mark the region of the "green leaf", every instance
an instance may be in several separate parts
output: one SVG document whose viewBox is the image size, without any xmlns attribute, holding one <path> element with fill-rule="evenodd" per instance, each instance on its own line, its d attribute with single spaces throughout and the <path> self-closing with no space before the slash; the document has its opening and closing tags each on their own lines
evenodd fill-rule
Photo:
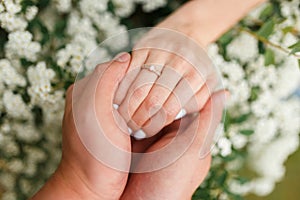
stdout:
<svg viewBox="0 0 300 200">
<path fill-rule="evenodd" d="M 248 114 L 244 114 L 236 118 L 234 118 L 232 119 L 232 123 L 241 123 L 247 120 L 250 115 L 249 112 Z"/>
<path fill-rule="evenodd" d="M 300 41 L 299 41 L 294 44 L 288 47 L 289 49 L 293 49 L 292 50 L 290 53 L 290 54 L 294 54 L 295 53 L 300 52 Z"/>
<path fill-rule="evenodd" d="M 272 19 L 269 20 L 264 24 L 262 26 L 258 31 L 257 34 L 262 37 L 267 38 L 271 35 L 274 30 L 275 24 L 274 20 Z"/>
<path fill-rule="evenodd" d="M 294 44 L 289 46 L 288 48 L 291 49 L 298 47 L 300 47 L 300 41 L 299 41 L 295 43 Z"/>
<path fill-rule="evenodd" d="M 275 56 L 274 52 L 270 49 L 266 49 L 265 53 L 264 54 L 264 60 L 265 58 L 264 62 L 265 66 L 266 66 L 270 65 L 275 64 Z"/>
<path fill-rule="evenodd" d="M 259 19 L 263 20 L 264 21 L 272 15 L 274 8 L 275 7 L 271 4 L 270 4 L 266 6 L 264 10 L 260 13 Z"/>
<path fill-rule="evenodd" d="M 233 40 L 234 36 L 232 31 L 229 31 L 227 32 L 221 36 L 218 40 L 218 43 L 219 41 L 222 45 L 226 45 L 228 44 Z"/>
<path fill-rule="evenodd" d="M 288 26 L 284 28 L 283 27 L 282 32 L 285 34 L 289 32 L 292 32 L 294 29 L 294 27 L 292 26 Z"/>
<path fill-rule="evenodd" d="M 223 186 L 228 176 L 228 172 L 226 171 L 224 171 L 216 180 L 219 184 L 220 185 L 222 186 L 222 184 Z"/>
<path fill-rule="evenodd" d="M 253 134 L 254 132 L 254 130 L 246 129 L 242 130 L 239 131 L 239 132 L 244 135 L 248 136 Z"/>
<path fill-rule="evenodd" d="M 251 93 L 249 101 L 253 101 L 257 99 L 260 91 L 260 88 L 256 86 L 257 87 L 252 87 L 251 89 Z"/>
</svg>

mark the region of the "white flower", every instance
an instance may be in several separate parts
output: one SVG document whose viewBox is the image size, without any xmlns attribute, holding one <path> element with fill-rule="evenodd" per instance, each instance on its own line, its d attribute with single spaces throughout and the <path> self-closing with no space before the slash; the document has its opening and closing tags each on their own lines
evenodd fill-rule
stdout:
<svg viewBox="0 0 300 200">
<path fill-rule="evenodd" d="M 39 99 L 43 101 L 48 100 L 49 96 L 49 94 L 52 90 L 51 82 L 55 75 L 55 73 L 51 68 L 47 69 L 46 67 L 46 63 L 44 62 L 40 62 L 34 67 L 32 66 L 28 69 L 27 73 L 28 79 L 31 85 L 28 89 L 28 93 L 31 95 L 32 99 L 32 103 L 38 103 L 35 101 L 39 101 Z"/>
<path fill-rule="evenodd" d="M 256 194 L 260 196 L 265 196 L 271 193 L 275 187 L 275 183 L 271 180 L 264 178 L 260 178 L 262 179 L 256 179 L 252 181 L 252 185 L 253 185 L 252 191 Z"/>
<path fill-rule="evenodd" d="M 246 136 L 242 135 L 237 133 L 238 134 L 236 134 L 230 138 L 230 142 L 231 141 L 234 148 L 239 149 L 243 148 L 247 144 L 248 140 Z"/>
<path fill-rule="evenodd" d="M 167 2 L 167 0 L 154 0 L 150 1 L 146 0 L 135 0 L 136 2 L 141 3 L 142 3 L 143 6 L 143 10 L 146 12 L 150 12 L 158 8 L 165 6 Z"/>
<path fill-rule="evenodd" d="M 2 200 L 17 200 L 17 194 L 13 192 L 4 192 L 2 196 Z"/>
<path fill-rule="evenodd" d="M 130 15 L 133 12 L 134 8 L 134 1 L 132 0 L 112 0 L 112 1 L 114 5 L 114 9 L 115 7 L 114 11 L 116 14 L 117 15 L 121 17 L 126 17 Z"/>
<path fill-rule="evenodd" d="M 29 6 L 31 7 L 27 7 L 25 15 L 26 19 L 30 21 L 31 20 L 35 17 L 38 11 L 38 8 L 35 6 Z"/>
<path fill-rule="evenodd" d="M 232 150 L 231 148 L 231 144 L 230 140 L 226 139 L 228 138 L 223 137 L 219 139 L 217 143 L 217 145 L 220 150 L 220 154 L 224 157 L 225 157 L 231 154 Z"/>
<path fill-rule="evenodd" d="M 25 146 L 24 149 L 24 151 L 27 157 L 27 159 L 34 163 L 39 162 L 46 160 L 47 157 L 45 152 L 41 149 L 36 147 L 29 146 Z"/>
<path fill-rule="evenodd" d="M 249 150 L 250 155 L 249 159 L 254 160 L 250 163 L 251 168 L 258 174 L 262 177 L 268 178 L 274 182 L 280 181 L 285 172 L 284 163 L 290 154 L 297 149 L 299 144 L 298 135 L 283 135 L 274 140 L 268 144 L 261 144 L 259 148 L 255 141 Z"/>
<path fill-rule="evenodd" d="M 3 136 L 3 134 L 0 140 L 0 148 L 2 153 L 3 151 L 3 154 L 9 157 L 12 156 L 16 156 L 20 153 L 20 149 L 18 145 L 14 140 L 14 138 L 7 136 Z M 1 136 L 1 131 L 0 134 Z"/>
<path fill-rule="evenodd" d="M 16 136 L 19 140 L 29 142 L 33 142 L 37 141 L 41 138 L 41 134 L 38 132 L 34 126 L 34 124 L 28 123 L 15 123 L 13 127 L 13 129 L 15 132 Z"/>
<path fill-rule="evenodd" d="M 228 185 L 230 190 L 231 191 L 236 194 L 244 195 L 249 193 L 250 192 L 252 188 L 252 184 L 250 183 L 246 183 L 242 184 L 235 180 L 231 180 Z"/>
<path fill-rule="evenodd" d="M 300 83 L 300 73 L 298 65 L 298 61 L 295 57 L 290 57 L 286 59 L 285 60 L 281 66 L 277 69 L 278 78 L 276 82 L 276 84 L 274 84 L 274 91 L 275 95 L 279 98 L 285 98 L 292 94 L 299 87 Z"/>
<path fill-rule="evenodd" d="M 251 61 L 258 55 L 258 51 L 257 40 L 248 34 L 246 33 L 242 33 L 234 39 L 227 47 L 227 49 L 228 55 L 239 60 L 244 63 Z"/>
<path fill-rule="evenodd" d="M 92 22 L 90 18 L 86 17 L 81 18 L 77 12 L 72 12 L 68 21 L 67 33 L 71 36 L 78 34 L 82 34 L 86 36 L 93 37 L 95 37 L 97 34 L 96 30 L 93 27 L 93 26 Z"/>
<path fill-rule="evenodd" d="M 7 85 L 11 87 L 17 86 L 21 86 L 24 87 L 26 83 L 25 78 L 19 74 L 17 72 L 11 65 L 11 64 L 8 59 L 4 59 L 0 60 L 0 82 L 2 81 Z"/>
<path fill-rule="evenodd" d="M 71 0 L 55 0 L 54 2 L 57 10 L 60 12 L 65 13 L 71 10 L 72 2 Z"/>
<path fill-rule="evenodd" d="M 19 159 L 11 159 L 13 160 L 9 161 L 7 165 L 8 165 L 8 168 L 11 172 L 16 173 L 21 173 L 23 169 L 24 165 L 23 161 Z"/>
<path fill-rule="evenodd" d="M 13 94 L 12 91 L 8 90 L 4 92 L 3 97 L 3 103 L 7 113 L 10 117 L 21 119 L 29 119 L 32 117 L 31 113 L 29 109 L 24 102 L 19 94 Z"/>
<path fill-rule="evenodd" d="M 257 116 L 260 117 L 264 117 L 269 115 L 271 111 L 275 108 L 275 106 L 277 103 L 278 99 L 274 98 L 270 91 L 267 91 L 259 95 L 257 100 L 252 103 L 251 108 L 252 112 Z"/>
<path fill-rule="evenodd" d="M 33 42 L 32 39 L 32 35 L 30 32 L 26 31 L 15 31 L 17 32 L 10 33 L 9 36 L 9 40 L 6 44 L 5 48 L 6 52 L 6 56 L 11 59 L 21 58 L 24 57 L 30 61 L 34 61 L 37 59 L 37 55 L 38 53 L 41 49 L 41 45 L 37 42 Z"/>
<path fill-rule="evenodd" d="M 30 181 L 24 178 L 21 178 L 19 184 L 20 182 L 20 187 L 23 193 L 27 195 L 31 195 L 31 194 L 35 188 L 34 187 Z"/>
<path fill-rule="evenodd" d="M 240 64 L 237 64 L 239 63 L 232 61 L 234 62 L 224 62 L 222 66 L 219 67 L 222 73 L 226 75 L 231 82 L 236 82 L 241 80 L 244 79 L 244 75 L 245 75 L 244 71 Z"/>
<path fill-rule="evenodd" d="M 103 12 L 107 10 L 107 6 L 108 0 L 103 0 L 99 1 L 97 0 L 81 0 L 79 3 L 80 11 L 81 11 L 83 15 L 88 16 L 92 18 L 96 16 L 99 13 Z"/>
<path fill-rule="evenodd" d="M 3 4 L 0 3 L 0 13 L 2 13 L 5 9 L 3 5 Z"/>
<path fill-rule="evenodd" d="M 276 108 L 272 113 L 279 123 L 278 122 L 278 126 L 281 132 L 286 135 L 289 134 L 297 135 L 300 131 L 300 103 L 299 98 L 295 97 L 288 100 L 283 101 L 279 102 L 276 106 Z"/>
<path fill-rule="evenodd" d="M 15 14 L 21 11 L 21 6 L 20 4 L 16 4 L 11 0 L 4 0 L 4 4 L 7 12 L 11 14 Z"/>
<path fill-rule="evenodd" d="M 0 13 L 0 21 L 1 26 L 9 32 L 20 30 L 24 30 L 27 26 L 27 23 L 25 19 L 19 16 L 17 16 L 13 14 L 6 12 L 2 13 Z"/>
<path fill-rule="evenodd" d="M 3 173 L 3 171 L 0 175 L 0 180 L 1 186 L 2 186 L 7 190 L 12 190 L 15 186 L 16 182 L 16 178 L 14 174 L 10 173 Z"/>
<path fill-rule="evenodd" d="M 263 143 L 267 143 L 271 141 L 274 137 L 277 132 L 277 127 L 278 121 L 272 118 L 261 118 L 256 124 L 254 133 L 252 137 L 251 137 L 254 143 L 256 142 Z"/>
</svg>

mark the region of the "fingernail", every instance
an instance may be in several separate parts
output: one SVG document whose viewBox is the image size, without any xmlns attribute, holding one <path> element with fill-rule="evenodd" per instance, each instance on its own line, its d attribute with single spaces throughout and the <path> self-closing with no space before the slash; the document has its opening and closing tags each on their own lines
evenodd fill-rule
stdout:
<svg viewBox="0 0 300 200">
<path fill-rule="evenodd" d="M 129 60 L 130 56 L 127 52 L 123 52 L 121 53 L 114 57 L 116 58 L 112 59 L 119 62 L 125 62 Z"/>
<path fill-rule="evenodd" d="M 186 114 L 186 110 L 185 109 L 181 109 L 179 113 L 176 115 L 175 120 L 179 119 L 185 116 Z"/>
<path fill-rule="evenodd" d="M 132 129 L 128 127 L 129 136 L 130 135 L 131 135 L 133 131 L 132 130 Z"/>
<path fill-rule="evenodd" d="M 134 133 L 133 136 L 135 139 L 140 140 L 146 138 L 146 136 L 145 132 L 141 129 L 140 129 Z"/>
<path fill-rule="evenodd" d="M 117 110 L 119 107 L 119 105 L 117 104 L 113 104 L 113 108 Z"/>
</svg>

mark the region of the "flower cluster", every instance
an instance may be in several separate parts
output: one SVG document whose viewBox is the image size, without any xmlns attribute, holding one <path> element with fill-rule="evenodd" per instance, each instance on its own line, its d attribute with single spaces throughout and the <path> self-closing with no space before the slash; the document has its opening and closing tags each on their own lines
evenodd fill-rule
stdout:
<svg viewBox="0 0 300 200">
<path fill-rule="evenodd" d="M 61 158 L 61 120 L 63 115 L 65 90 L 74 80 L 76 74 L 84 70 L 81 65 L 84 60 L 104 39 L 134 26 L 125 22 L 133 15 L 136 8 L 140 8 L 147 12 L 151 12 L 157 9 L 173 9 L 166 0 L 104 0 L 100 1 L 90 0 L 54 0 L 50 1 L 20 0 L 3 0 L 0 4 L 0 161 L 0 196 L 3 200 L 26 199 L 36 191 L 55 170 Z M 210 172 L 206 180 L 195 193 L 194 199 L 227 199 L 253 193 L 260 195 L 267 195 L 274 189 L 275 183 L 281 180 L 285 172 L 284 161 L 299 147 L 300 117 L 300 107 L 299 98 L 292 94 L 299 87 L 300 79 L 296 50 L 289 55 L 290 49 L 299 40 L 300 22 L 299 2 L 297 0 L 285 1 L 274 0 L 263 5 L 252 12 L 237 26 L 220 38 L 218 42 L 210 46 L 208 51 L 213 61 L 223 74 L 223 84 L 231 93 L 225 120 L 219 131 L 225 130 L 212 150 L 213 160 Z M 128 45 L 129 39 L 124 33 L 124 38 L 107 42 L 107 48 L 96 48 L 100 60 L 110 59 L 110 52 Z M 244 177 L 239 174 L 246 167 L 257 175 L 253 177 Z"/>
</svg>

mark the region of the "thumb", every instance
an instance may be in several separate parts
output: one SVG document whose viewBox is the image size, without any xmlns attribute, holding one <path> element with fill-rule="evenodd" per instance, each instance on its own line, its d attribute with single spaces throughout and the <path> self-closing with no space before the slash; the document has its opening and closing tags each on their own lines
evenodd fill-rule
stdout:
<svg viewBox="0 0 300 200">
<path fill-rule="evenodd" d="M 130 53 L 122 53 L 118 55 L 111 61 L 102 65 L 98 66 L 95 73 L 97 77 L 98 82 L 95 95 L 95 100 L 96 104 L 95 106 L 97 115 L 99 120 L 101 120 L 103 125 L 106 124 L 110 124 L 111 128 L 113 128 L 111 120 L 115 120 L 114 124 L 123 132 L 127 133 L 128 131 L 127 125 L 123 119 L 115 109 L 113 109 L 113 102 L 116 90 L 120 82 L 124 77 L 127 70 L 129 66 L 130 57 Z"/>
<path fill-rule="evenodd" d="M 130 163 L 130 155 L 129 153 L 131 148 L 129 135 L 126 128 L 126 123 L 122 121 L 122 118 L 118 116 L 112 106 L 113 98 L 119 82 L 124 76 L 129 65 L 130 57 L 129 53 L 123 53 L 115 59 L 106 63 L 98 65 L 87 81 L 87 83 L 84 88 L 79 88 L 77 91 L 78 100 L 74 101 L 73 109 L 74 111 L 73 115 L 77 131 L 82 143 L 89 152 L 99 161 L 111 168 L 117 169 L 120 171 L 127 171 Z M 77 87 L 74 85 L 75 93 Z"/>
</svg>

